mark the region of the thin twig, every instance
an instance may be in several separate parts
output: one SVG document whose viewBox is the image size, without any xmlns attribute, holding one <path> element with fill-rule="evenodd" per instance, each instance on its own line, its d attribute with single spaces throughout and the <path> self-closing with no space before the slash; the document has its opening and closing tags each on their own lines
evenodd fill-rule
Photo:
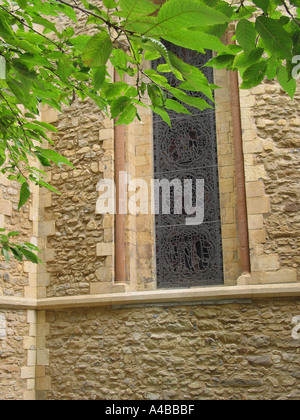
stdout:
<svg viewBox="0 0 300 420">
<path fill-rule="evenodd" d="M 11 12 L 2 6 L 0 4 L 0 8 L 11 16 L 19 22 L 24 26 L 33 32 L 39 35 L 45 39 L 49 42 L 56 46 L 62 53 L 66 53 L 65 52 L 57 43 L 46 36 L 37 31 L 27 24 L 20 18 L 16 16 Z"/>
<path fill-rule="evenodd" d="M 285 8 L 285 9 L 289 15 L 295 22 L 300 28 L 300 23 L 294 16 L 291 12 L 286 3 L 285 0 L 281 0 L 282 3 Z"/>
<path fill-rule="evenodd" d="M 3 99 L 17 120 L 18 123 L 23 133 L 28 145 L 29 149 L 30 151 L 31 149 L 31 145 L 26 133 L 26 132 L 24 128 L 23 123 L 17 114 L 13 109 L 3 94 L 0 91 L 0 95 Z"/>
<path fill-rule="evenodd" d="M 110 27 L 114 27 L 116 30 L 120 28 L 116 25 L 105 19 L 99 15 L 96 14 L 77 5 L 73 5 L 62 0 L 52 0 L 58 3 L 60 3 L 77 10 L 94 17 L 99 19 L 103 22 L 108 26 Z"/>
<path fill-rule="evenodd" d="M 124 31 L 126 37 L 129 44 L 130 48 L 132 52 L 132 54 L 137 64 L 136 63 L 137 69 L 137 78 L 136 85 L 139 97 L 139 101 L 141 101 L 142 97 L 141 98 L 141 93 L 139 88 L 140 78 L 140 73 L 142 73 L 142 71 L 138 63 L 138 62 L 133 46 L 129 37 L 127 33 Z"/>
<path fill-rule="evenodd" d="M 24 174 L 20 168 L 18 163 L 14 157 L 13 152 L 11 149 L 11 148 L 8 142 L 7 141 L 6 145 L 10 153 L 10 156 L 19 172 L 27 181 L 29 179 Z"/>
<path fill-rule="evenodd" d="M 58 3 L 60 3 L 77 10 L 87 15 L 92 16 L 98 19 L 99 19 L 109 27 L 115 29 L 117 32 L 122 31 L 127 31 L 125 32 L 132 35 L 136 33 L 135 32 L 124 30 L 122 26 L 117 25 L 117 24 L 110 21 L 97 14 L 83 8 L 77 5 L 73 5 L 64 1 L 65 0 L 52 0 Z"/>
</svg>

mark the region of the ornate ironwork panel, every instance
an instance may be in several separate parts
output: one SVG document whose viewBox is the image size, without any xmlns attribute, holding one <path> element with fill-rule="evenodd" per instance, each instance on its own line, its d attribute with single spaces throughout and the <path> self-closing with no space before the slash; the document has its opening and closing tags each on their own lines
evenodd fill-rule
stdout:
<svg viewBox="0 0 300 420">
<path fill-rule="evenodd" d="M 155 178 L 159 180 L 179 180 L 184 187 L 184 180 L 190 180 L 190 192 L 183 188 L 180 203 L 182 207 L 182 213 L 178 215 L 177 196 L 172 188 L 169 199 L 170 214 L 163 214 L 161 206 L 163 190 L 158 194 L 159 200 L 158 206 L 159 212 L 156 217 L 157 284 L 159 288 L 185 288 L 198 286 L 223 284 L 223 264 L 219 193 L 218 168 L 215 115 L 215 109 L 208 109 L 202 112 L 187 106 L 193 115 L 181 115 L 173 112 L 169 113 L 172 124 L 172 130 L 157 114 L 153 115 L 154 155 L 154 164 Z M 187 215 L 184 207 L 185 194 L 192 193 L 194 207 L 196 203 L 196 179 L 204 180 L 204 222 L 200 225 L 191 226 L 186 224 Z M 208 67 L 201 68 L 213 56 L 209 50 L 206 54 L 200 54 L 168 43 L 167 47 L 179 57 L 192 65 L 201 69 L 211 83 L 213 83 L 213 70 Z M 171 73 L 167 79 L 172 86 L 178 86 L 179 82 Z M 191 95 L 204 98 L 203 94 L 196 92 L 190 92 Z M 164 61 L 157 60 L 154 66 L 155 68 Z"/>
</svg>

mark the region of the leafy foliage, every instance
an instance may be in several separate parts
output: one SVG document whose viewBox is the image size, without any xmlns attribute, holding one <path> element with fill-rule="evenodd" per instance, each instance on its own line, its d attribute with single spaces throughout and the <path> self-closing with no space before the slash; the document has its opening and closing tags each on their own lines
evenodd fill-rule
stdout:
<svg viewBox="0 0 300 420">
<path fill-rule="evenodd" d="M 39 258 L 36 256 L 35 252 L 41 252 L 37 247 L 30 243 L 23 244 L 11 242 L 12 238 L 19 236 L 19 232 L 10 232 L 5 235 L 5 229 L 0 229 L 0 241 L 2 246 L 1 253 L 4 257 L 7 262 L 11 261 L 10 260 L 10 254 L 19 261 L 23 261 L 25 259 L 32 262 L 36 264 L 41 262 Z"/>
<path fill-rule="evenodd" d="M 250 88 L 258 85 L 265 77 L 272 79 L 277 78 L 282 87 L 292 98 L 296 90 L 296 81 L 292 77 L 294 56 L 300 53 L 300 0 L 255 0 L 234 5 L 222 0 L 168 0 L 162 5 L 155 4 L 150 0 L 102 0 L 102 6 L 97 7 L 94 3 L 87 0 L 70 1 L 58 0 L 3 0 L 0 5 L 0 172 L 20 184 L 19 210 L 25 205 L 30 197 L 30 187 L 32 183 L 57 191 L 46 182 L 45 168 L 55 165 L 73 165 L 56 151 L 48 133 L 57 131 L 54 127 L 39 120 L 42 107 L 47 106 L 61 111 L 63 106 L 72 104 L 77 95 L 82 101 L 89 97 L 111 118 L 118 119 L 116 124 L 128 124 L 139 117 L 138 106 L 145 106 L 144 99 L 147 92 L 151 102 L 151 109 L 170 125 L 168 109 L 179 113 L 189 113 L 186 105 L 201 110 L 211 107 L 215 86 L 209 84 L 202 71 L 185 63 L 167 50 L 165 40 L 203 54 L 209 48 L 218 54 L 207 64 L 213 67 L 239 71 L 243 80 L 242 88 Z M 34 262 L 39 261 L 31 255 L 36 250 L 28 245 L 9 244 L 9 236 L 2 233 L 0 239 L 3 256 L 7 259 L 10 252 L 19 260 L 24 257 Z M 231 23 L 236 23 L 236 45 L 225 45 L 222 38 Z M 121 76 L 134 79 L 134 83 L 114 82 L 108 71 L 109 61 Z M 144 70 L 143 61 L 152 61 L 161 57 L 166 61 L 155 70 Z M 86 19 L 87 35 L 75 34 L 79 16 Z M 163 73 L 173 73 L 178 82 L 177 87 L 169 85 Z M 57 23 L 61 15 L 70 19 L 70 24 L 62 29 Z M 192 97 L 191 92 L 203 92 L 205 99 Z M 33 166 L 36 160 L 40 165 Z"/>
</svg>

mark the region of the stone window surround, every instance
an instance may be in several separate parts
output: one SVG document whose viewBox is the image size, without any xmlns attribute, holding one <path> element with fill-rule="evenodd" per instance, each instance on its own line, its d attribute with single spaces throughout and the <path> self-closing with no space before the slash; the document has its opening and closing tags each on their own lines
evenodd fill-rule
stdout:
<svg viewBox="0 0 300 420">
<path fill-rule="evenodd" d="M 237 234 L 235 210 L 236 205 L 234 163 L 232 148 L 230 144 L 231 128 L 230 98 L 229 93 L 229 75 L 224 71 L 216 71 L 216 83 L 226 87 L 216 92 L 216 101 L 218 106 L 216 114 L 220 172 L 220 188 L 222 215 L 223 240 L 226 244 L 226 253 L 231 246 L 238 255 L 239 252 Z M 141 138 L 145 139 L 145 134 L 142 130 L 140 124 L 132 123 L 126 130 L 126 159 L 128 172 L 134 177 L 141 177 L 146 166 L 146 178 L 151 176 L 153 164 L 151 157 L 138 155 L 136 139 Z M 90 295 L 98 295 L 117 294 L 122 293 L 123 297 L 135 291 L 152 291 L 156 289 L 155 280 L 144 289 L 137 288 L 139 274 L 138 257 L 126 264 L 132 285 L 115 283 L 114 273 L 108 277 L 103 289 L 103 283 L 92 283 Z M 103 223 L 105 243 L 99 243 L 97 251 L 99 256 L 107 255 L 107 260 L 105 268 L 107 273 L 113 271 L 113 261 L 115 257 L 114 246 L 114 216 L 106 215 Z M 114 144 L 114 130 L 112 121 L 106 120 L 104 129 L 100 133 L 100 139 L 108 153 L 106 169 L 102 175 L 113 178 L 114 166 L 113 152 Z M 128 216 L 126 223 L 126 254 L 128 258 L 139 248 L 140 237 L 146 237 L 145 232 L 139 232 L 137 228 L 137 216 Z M 225 283 L 225 288 L 236 285 L 259 284 L 264 282 L 260 279 L 260 273 L 244 273 L 240 272 Z M 245 118 L 245 103 L 247 103 L 247 111 L 249 107 L 249 99 L 244 100 L 244 91 L 241 100 L 242 127 L 246 138 L 248 129 L 244 130 Z M 57 116 L 53 111 L 48 109 L 43 114 L 43 121 L 52 122 L 57 121 Z M 152 133 L 148 133 L 147 148 L 152 147 Z M 145 113 L 146 125 L 151 123 L 151 116 Z M 247 178 L 247 160 L 245 164 L 246 172 L 246 183 L 253 180 Z M 201 293 L 202 287 L 193 289 L 196 294 Z M 150 220 L 150 234 L 153 230 L 154 221 Z M 275 284 L 285 283 L 283 278 L 281 282 L 276 277 Z M 41 298 L 47 297 L 41 293 L 36 297 Z M 225 207 L 222 206 L 222 193 L 225 205 Z M 141 163 L 137 165 L 137 159 L 141 159 Z M 141 150 L 145 147 L 138 143 Z M 249 229 L 251 241 L 251 223 Z M 154 244 L 152 244 L 152 252 L 154 252 Z M 223 145 L 223 138 L 227 139 Z M 225 259 L 225 273 L 226 271 L 226 257 Z M 254 258 L 251 254 L 251 263 Z M 213 288 L 216 294 L 218 289 Z M 239 270 L 237 265 L 235 271 Z M 144 269 L 139 270 L 144 273 Z"/>
<path fill-rule="evenodd" d="M 278 263 L 276 255 L 261 255 L 261 241 L 264 236 L 261 224 L 258 227 L 257 218 L 261 218 L 270 211 L 269 197 L 265 193 L 262 179 L 262 171 L 253 164 L 253 149 L 252 144 L 255 140 L 255 126 L 252 121 L 251 108 L 254 104 L 251 92 L 241 91 L 241 108 L 246 178 L 246 188 L 251 255 L 252 273 L 240 273 L 230 278 L 221 289 L 222 293 L 227 287 L 268 283 L 270 292 L 279 285 L 291 285 L 291 290 L 297 290 L 294 277 L 290 280 L 285 277 L 285 270 L 278 270 Z M 220 192 L 225 194 L 225 201 L 231 208 L 224 207 L 222 217 L 223 237 L 226 242 L 226 253 L 231 246 L 238 254 L 238 247 L 235 211 L 235 182 L 233 154 L 229 152 L 231 146 L 228 141 L 223 145 L 223 138 L 231 136 L 229 129 L 231 125 L 227 88 L 216 91 L 216 97 L 219 110 L 217 110 L 218 148 L 225 166 L 220 166 Z M 103 223 L 105 242 L 98 244 L 98 255 L 106 255 L 106 264 L 99 275 L 110 274 L 104 289 L 99 288 L 97 283 L 91 284 L 90 294 L 108 296 L 112 294 L 122 294 L 126 301 L 126 295 L 136 291 L 143 293 L 154 291 L 153 283 L 148 289 L 139 290 L 136 286 L 138 282 L 138 272 L 137 261 L 132 261 L 129 266 L 133 281 L 132 287 L 122 284 L 115 284 L 114 275 L 111 275 L 114 257 L 114 217 L 106 215 Z M 48 261 L 54 259 L 53 250 L 47 248 L 47 236 L 52 235 L 55 230 L 55 220 L 44 221 L 40 209 L 48 206 L 51 202 L 51 194 L 47 191 L 34 191 L 32 204 L 30 208 L 30 219 L 34 221 L 34 236 L 44 253 L 43 260 Z M 41 267 L 36 268 L 29 263 L 24 263 L 24 271 L 28 273 L 30 278 L 29 287 L 25 288 L 25 298 L 34 300 L 33 307 L 37 307 L 37 302 L 47 297 L 46 288 L 50 281 L 49 274 Z M 107 177 L 113 177 L 114 160 L 113 156 L 114 130 L 112 121 L 106 120 L 104 124 L 104 128 L 100 133 L 100 141 L 103 141 L 104 148 L 107 152 L 107 162 L 103 175 Z M 126 147 L 126 157 L 132 157 L 134 161 L 128 163 L 128 168 L 133 177 L 141 175 L 143 168 L 142 164 L 136 165 L 137 158 L 141 158 L 150 169 L 152 164 L 148 156 L 141 156 L 145 147 L 141 144 L 137 155 L 137 145 L 133 142 L 127 142 Z M 135 249 L 139 249 L 139 233 L 136 228 L 132 233 L 128 228 L 130 223 L 136 226 L 138 222 L 136 217 L 129 216 L 126 234 L 127 254 L 130 255 Z M 135 136 L 143 136 L 140 125 L 133 124 L 127 129 L 126 138 L 131 140 Z M 44 109 L 42 119 L 50 123 L 57 121 L 57 113 L 50 109 Z M 222 86 L 222 81 L 226 80 L 226 75 L 220 71 L 216 71 L 216 83 Z M 187 289 L 197 296 L 203 293 L 201 288 Z M 173 295 L 180 296 L 180 292 L 187 297 L 186 291 L 182 289 Z M 4 224 L 4 216 L 0 216 L 0 223 Z M 265 280 L 265 270 L 269 270 L 267 280 Z M 149 125 L 151 117 L 145 113 Z M 217 288 L 213 288 L 212 293 L 218 294 Z M 211 288 L 206 288 L 208 293 Z M 11 214 L 10 208 L 7 214 Z M 145 237 L 144 231 L 141 236 Z"/>
</svg>

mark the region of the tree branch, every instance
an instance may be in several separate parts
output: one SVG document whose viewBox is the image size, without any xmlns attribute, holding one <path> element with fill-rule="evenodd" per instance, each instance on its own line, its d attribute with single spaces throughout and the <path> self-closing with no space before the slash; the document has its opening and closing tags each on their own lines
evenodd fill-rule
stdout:
<svg viewBox="0 0 300 420">
<path fill-rule="evenodd" d="M 18 123 L 21 129 L 28 144 L 29 150 L 31 150 L 31 145 L 29 140 L 28 139 L 26 132 L 24 128 L 23 123 L 17 114 L 13 109 L 3 94 L 0 91 L 0 95 L 3 99 L 17 120 Z"/>
<path fill-rule="evenodd" d="M 285 8 L 285 9 L 290 17 L 294 20 L 296 24 L 300 27 L 300 23 L 294 16 L 291 12 L 288 6 L 285 1 L 286 0 L 281 0 L 282 3 Z"/>
<path fill-rule="evenodd" d="M 2 6 L 0 4 L 0 8 L 11 16 L 19 22 L 24 26 L 33 32 L 39 35 L 45 39 L 49 42 L 56 46 L 62 53 L 66 53 L 65 52 L 57 43 L 46 36 L 37 31 L 27 24 L 20 18 L 16 16 L 11 12 Z"/>
</svg>

